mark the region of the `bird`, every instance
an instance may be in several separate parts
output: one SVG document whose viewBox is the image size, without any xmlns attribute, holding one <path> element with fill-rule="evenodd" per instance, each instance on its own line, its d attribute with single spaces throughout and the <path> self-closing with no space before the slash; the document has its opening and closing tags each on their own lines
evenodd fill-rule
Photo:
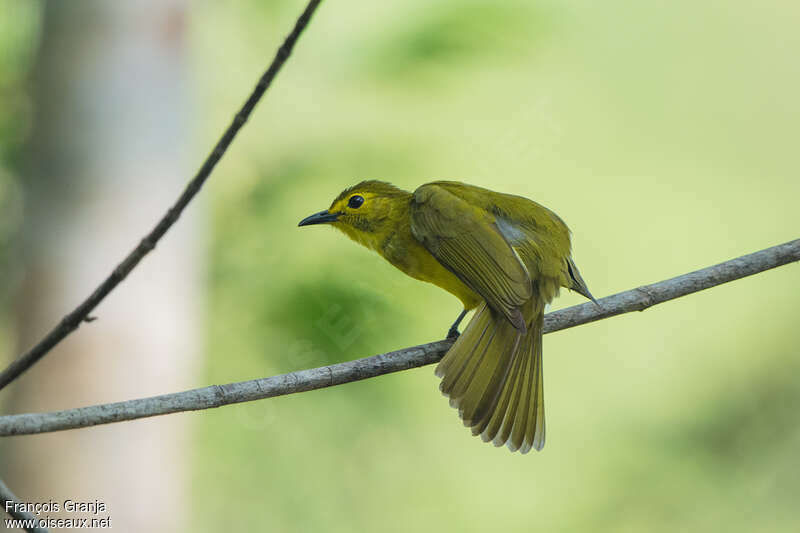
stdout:
<svg viewBox="0 0 800 533">
<path fill-rule="evenodd" d="M 356 242 L 376 252 L 401 271 L 415 279 L 434 284 L 456 296 L 464 307 L 446 335 L 455 341 L 437 365 L 435 374 L 441 378 L 440 389 L 474 436 L 480 435 L 483 441 L 523 453 L 544 448 L 545 424 L 542 376 L 542 342 L 544 310 L 563 286 L 595 301 L 572 258 L 569 228 L 554 212 L 529 199 L 455 181 L 436 181 L 422 185 L 411 193 L 381 180 L 365 180 L 342 191 L 326 209 L 300 220 L 299 226 L 326 224 L 335 227 Z M 470 310 L 476 311 L 462 333 L 457 332 L 461 322 Z"/>
</svg>

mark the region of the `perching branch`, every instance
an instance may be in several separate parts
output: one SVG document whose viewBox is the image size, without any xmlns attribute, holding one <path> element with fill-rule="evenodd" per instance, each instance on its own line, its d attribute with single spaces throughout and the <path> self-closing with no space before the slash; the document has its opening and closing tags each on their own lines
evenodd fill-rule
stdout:
<svg viewBox="0 0 800 533">
<path fill-rule="evenodd" d="M 185 208 L 199 191 L 258 103 L 291 53 L 296 42 L 307 25 L 321 0 L 310 0 L 305 9 L 298 19 L 292 31 L 283 42 L 266 72 L 261 77 L 253 91 L 204 162 L 177 200 L 155 226 L 96 289 L 90 296 L 64 318 L 37 344 L 27 352 L 20 356 L 0 373 L 0 390 L 16 379 L 38 361 L 67 336 L 79 327 L 83 321 L 89 321 L 89 314 L 139 263 L 156 245 L 173 224 L 177 221 Z"/>
<path fill-rule="evenodd" d="M 35 526 L 29 524 L 37 524 L 38 520 L 34 515 L 28 512 L 19 510 L 20 502 L 10 489 L 6 485 L 0 478 L 0 503 L 3 511 L 8 513 L 12 518 L 27 523 L 24 529 L 30 533 L 49 533 L 46 528 Z"/>
<path fill-rule="evenodd" d="M 260 379 L 222 385 L 217 385 L 159 396 L 47 413 L 37 413 L 0 416 L 0 436 L 27 435 L 93 426 L 185 411 L 200 410 L 323 388 L 435 363 L 440 360 L 453 341 L 444 340 L 356 360 Z M 598 300 L 598 305 L 587 303 L 550 313 L 545 317 L 544 332 L 548 333 L 633 311 L 642 311 L 654 305 L 783 265 L 800 260 L 800 238 L 783 244 L 667 280 L 633 289 Z"/>
</svg>

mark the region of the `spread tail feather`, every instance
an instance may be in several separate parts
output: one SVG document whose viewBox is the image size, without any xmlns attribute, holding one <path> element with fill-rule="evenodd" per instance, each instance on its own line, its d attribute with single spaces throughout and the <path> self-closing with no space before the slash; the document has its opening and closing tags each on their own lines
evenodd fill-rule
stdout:
<svg viewBox="0 0 800 533">
<path fill-rule="evenodd" d="M 440 389 L 450 400 L 451 406 L 457 408 L 464 424 L 472 429 L 473 435 L 480 435 L 485 442 L 491 441 L 497 446 L 507 445 L 510 450 L 526 453 L 532 448 L 540 450 L 544 447 L 545 431 L 542 377 L 542 343 L 543 307 L 532 300 L 523 309 L 527 327 L 522 333 L 502 315 L 495 312 L 483 303 L 466 328 L 436 368 L 436 375 L 442 378 Z"/>
</svg>

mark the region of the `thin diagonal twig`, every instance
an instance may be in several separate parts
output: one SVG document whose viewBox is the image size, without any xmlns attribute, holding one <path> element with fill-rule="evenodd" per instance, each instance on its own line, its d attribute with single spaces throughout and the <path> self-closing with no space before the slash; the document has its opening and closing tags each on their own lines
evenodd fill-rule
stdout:
<svg viewBox="0 0 800 533">
<path fill-rule="evenodd" d="M 357 360 L 260 379 L 222 385 L 217 385 L 159 396 L 47 413 L 37 413 L 0 416 L 0 436 L 27 435 L 93 426 L 179 412 L 206 409 L 323 388 L 435 363 L 440 359 L 452 344 L 452 340 L 443 340 Z M 598 304 L 587 303 L 550 313 L 545 317 L 544 333 L 549 333 L 633 311 L 642 311 L 654 305 L 770 269 L 800 260 L 800 239 L 792 241 L 667 280 L 623 292 L 598 300 Z"/>
<path fill-rule="evenodd" d="M 139 263 L 152 250 L 163 236 L 178 219 L 185 208 L 199 191 L 239 131 L 251 115 L 256 105 L 270 86 L 275 77 L 290 55 L 296 42 L 307 25 L 321 0 L 311 0 L 297 21 L 293 29 L 281 45 L 268 69 L 261 77 L 253 91 L 204 162 L 177 200 L 155 226 L 96 289 L 89 297 L 65 317 L 38 343 L 28 351 L 20 356 L 0 373 L 0 390 L 16 379 L 44 356 L 55 346 L 87 320 L 91 312 Z"/>
<path fill-rule="evenodd" d="M 19 521 L 18 524 L 26 531 L 30 533 L 48 533 L 48 529 L 39 526 L 39 521 L 36 516 L 26 511 L 22 510 L 22 504 L 9 488 L 5 484 L 0 478 L 0 503 L 3 511 L 8 513 L 12 518 Z"/>
</svg>

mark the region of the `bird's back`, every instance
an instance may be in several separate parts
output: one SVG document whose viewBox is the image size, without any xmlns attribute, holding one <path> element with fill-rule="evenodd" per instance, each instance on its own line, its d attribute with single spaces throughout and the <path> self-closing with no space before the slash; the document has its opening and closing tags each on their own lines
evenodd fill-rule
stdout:
<svg viewBox="0 0 800 533">
<path fill-rule="evenodd" d="M 545 301 L 550 301 L 558 292 L 559 287 L 568 287 L 588 296 L 588 291 L 571 259 L 570 232 L 565 223 L 552 211 L 534 201 L 520 196 L 498 192 L 476 186 L 454 181 L 436 181 L 420 186 L 414 193 L 414 200 L 421 205 L 431 197 L 444 191 L 472 208 L 485 214 L 487 220 L 493 223 L 524 264 L 531 282 L 535 283 Z M 459 216 L 469 216 L 465 213 Z"/>
</svg>

